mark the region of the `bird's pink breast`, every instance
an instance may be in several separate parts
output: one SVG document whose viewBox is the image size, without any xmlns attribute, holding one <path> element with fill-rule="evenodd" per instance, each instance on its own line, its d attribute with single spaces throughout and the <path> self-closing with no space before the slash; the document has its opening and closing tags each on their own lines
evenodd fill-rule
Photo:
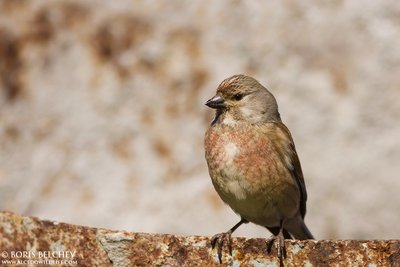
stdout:
<svg viewBox="0 0 400 267">
<path fill-rule="evenodd" d="M 267 174 L 275 171 L 278 160 L 273 152 L 274 147 L 264 128 L 258 131 L 252 127 L 245 128 L 217 126 L 210 129 L 207 134 L 206 139 L 206 157 L 210 167 L 216 175 L 221 174 L 225 168 L 234 168 L 242 177 L 250 182 L 256 182 Z M 232 166 L 227 166 L 228 162 Z"/>
</svg>

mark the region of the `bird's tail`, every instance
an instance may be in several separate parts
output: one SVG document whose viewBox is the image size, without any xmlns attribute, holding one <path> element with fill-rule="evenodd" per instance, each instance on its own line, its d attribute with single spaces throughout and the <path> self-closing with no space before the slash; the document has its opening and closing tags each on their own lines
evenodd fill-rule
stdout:
<svg viewBox="0 0 400 267">
<path fill-rule="evenodd" d="M 304 240 L 310 239 L 314 239 L 314 237 L 306 225 L 303 219 L 300 216 L 294 220 L 290 222 L 286 225 L 284 227 L 292 234 L 295 239 Z"/>
</svg>

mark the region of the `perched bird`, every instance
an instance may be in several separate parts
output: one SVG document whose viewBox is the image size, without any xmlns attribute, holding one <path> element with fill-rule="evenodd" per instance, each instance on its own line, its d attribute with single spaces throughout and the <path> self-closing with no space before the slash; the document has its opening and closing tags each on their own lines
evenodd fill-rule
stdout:
<svg viewBox="0 0 400 267">
<path fill-rule="evenodd" d="M 215 96 L 206 102 L 207 106 L 216 110 L 215 116 L 205 135 L 205 155 L 210 175 L 215 189 L 223 201 L 227 204 L 241 217 L 240 221 L 227 232 L 215 235 L 212 239 L 212 248 L 217 245 L 219 261 L 222 261 L 222 249 L 225 243 L 232 254 L 231 235 L 241 224 L 251 222 L 265 227 L 273 233 L 270 242 L 276 241 L 277 253 L 280 261 L 285 252 L 284 239 L 294 238 L 302 240 L 314 238 L 305 224 L 304 219 L 306 208 L 307 193 L 301 167 L 292 137 L 287 127 L 282 123 L 275 98 L 268 90 L 252 77 L 241 75 L 235 75 L 226 79 L 219 85 Z"/>
</svg>

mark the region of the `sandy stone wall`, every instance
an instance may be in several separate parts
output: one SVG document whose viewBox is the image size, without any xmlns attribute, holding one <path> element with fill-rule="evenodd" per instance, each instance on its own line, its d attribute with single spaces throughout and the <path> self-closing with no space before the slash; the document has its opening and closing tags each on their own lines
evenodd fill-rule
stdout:
<svg viewBox="0 0 400 267">
<path fill-rule="evenodd" d="M 118 267 L 133 266 L 282 266 L 310 266 L 347 266 L 351 265 L 370 266 L 398 266 L 400 259 L 400 240 L 365 240 L 361 241 L 353 240 L 328 240 L 286 241 L 286 258 L 279 260 L 274 249 L 269 250 L 265 238 L 248 239 L 244 238 L 232 238 L 232 256 L 225 251 L 222 255 L 223 265 L 218 262 L 217 249 L 210 249 L 210 237 L 198 236 L 185 236 L 166 234 L 139 233 L 95 228 L 44 220 L 33 217 L 21 216 L 17 214 L 8 212 L 0 212 L 0 264 L 6 266 L 113 266 Z"/>
<path fill-rule="evenodd" d="M 43 1 L 2 0 L 0 7 L 0 209 L 71 223 L 139 232 L 157 232 L 181 234 L 209 235 L 226 230 L 237 222 L 237 216 L 221 202 L 212 187 L 205 164 L 203 146 L 203 134 L 212 117 L 212 112 L 203 105 L 212 96 L 220 80 L 237 73 L 244 73 L 254 76 L 269 88 L 277 97 L 282 117 L 292 132 L 304 171 L 309 195 L 307 223 L 317 238 L 399 238 L 400 174 L 400 5 L 395 1 L 335 1 L 331 3 L 286 1 L 251 2 L 243 1 Z M 245 225 L 236 235 L 265 237 L 270 234 L 260 227 Z"/>
</svg>

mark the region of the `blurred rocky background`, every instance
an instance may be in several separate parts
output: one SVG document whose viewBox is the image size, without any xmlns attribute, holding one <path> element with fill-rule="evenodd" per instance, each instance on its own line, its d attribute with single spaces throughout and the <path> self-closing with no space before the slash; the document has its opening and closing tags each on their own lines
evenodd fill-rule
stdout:
<svg viewBox="0 0 400 267">
<path fill-rule="evenodd" d="M 269 88 L 277 97 L 282 117 L 292 132 L 302 164 L 309 195 L 307 223 L 317 238 L 359 238 L 363 239 L 400 238 L 400 4 L 395 1 L 253 1 L 47 1 L 0 0 L 0 209 L 76 224 L 141 232 L 157 232 L 183 234 L 209 235 L 228 230 L 239 218 L 220 201 L 213 189 L 204 160 L 203 135 L 214 114 L 203 105 L 224 78 L 240 72 L 252 75 Z M 252 225 L 241 226 L 236 235 L 266 237 L 270 235 L 265 229 Z"/>
</svg>

